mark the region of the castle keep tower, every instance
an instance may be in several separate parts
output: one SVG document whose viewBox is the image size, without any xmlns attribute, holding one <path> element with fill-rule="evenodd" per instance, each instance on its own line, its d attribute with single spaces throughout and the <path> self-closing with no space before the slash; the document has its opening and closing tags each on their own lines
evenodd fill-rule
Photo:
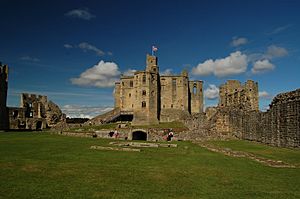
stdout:
<svg viewBox="0 0 300 199">
<path fill-rule="evenodd" d="M 7 98 L 8 80 L 8 66 L 6 65 L 2 65 L 0 62 L 0 129 L 6 129 L 8 128 L 8 124 L 7 107 Z"/>
<path fill-rule="evenodd" d="M 158 105 L 159 93 L 158 84 L 159 86 L 159 69 L 157 65 L 157 57 L 153 56 L 147 55 L 146 62 L 146 70 L 137 72 L 134 74 L 135 86 L 135 102 L 133 106 L 135 106 L 133 110 L 133 118 L 132 125 L 140 125 L 155 124 L 159 123 L 159 114 L 160 110 Z"/>
<path fill-rule="evenodd" d="M 202 91 L 203 81 L 189 81 L 188 73 L 185 71 L 178 75 L 161 75 L 160 77 L 157 57 L 152 55 L 146 55 L 146 69 L 142 71 L 136 71 L 133 76 L 121 76 L 120 81 L 115 83 L 114 97 L 115 99 L 115 109 L 111 113 L 106 116 L 100 117 L 102 121 L 106 122 L 127 119 L 131 116 L 133 125 L 145 125 L 156 124 L 160 122 L 169 122 L 183 119 L 192 113 L 201 113 L 203 110 L 203 93 Z"/>
</svg>

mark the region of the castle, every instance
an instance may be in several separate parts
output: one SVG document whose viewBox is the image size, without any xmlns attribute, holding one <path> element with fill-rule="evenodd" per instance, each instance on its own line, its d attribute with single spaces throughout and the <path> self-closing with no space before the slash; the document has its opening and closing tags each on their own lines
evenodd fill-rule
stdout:
<svg viewBox="0 0 300 199">
<path fill-rule="evenodd" d="M 168 122 L 177 120 L 186 115 L 203 112 L 203 81 L 189 81 L 188 72 L 184 71 L 179 75 L 160 75 L 159 72 L 158 60 L 156 56 L 146 55 L 146 69 L 143 71 L 136 71 L 133 76 L 121 76 L 120 81 L 115 83 L 115 90 L 114 94 L 115 102 L 115 110 L 119 110 L 121 115 L 132 115 L 132 125 L 143 125 L 156 124 L 160 122 Z"/>
</svg>

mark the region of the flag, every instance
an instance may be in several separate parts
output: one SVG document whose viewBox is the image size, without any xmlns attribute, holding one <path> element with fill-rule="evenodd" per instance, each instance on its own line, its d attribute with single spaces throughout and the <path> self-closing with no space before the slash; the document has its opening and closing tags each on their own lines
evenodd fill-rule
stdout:
<svg viewBox="0 0 300 199">
<path fill-rule="evenodd" d="M 152 46 L 152 51 L 154 52 L 158 50 L 159 49 L 155 46 Z"/>
</svg>

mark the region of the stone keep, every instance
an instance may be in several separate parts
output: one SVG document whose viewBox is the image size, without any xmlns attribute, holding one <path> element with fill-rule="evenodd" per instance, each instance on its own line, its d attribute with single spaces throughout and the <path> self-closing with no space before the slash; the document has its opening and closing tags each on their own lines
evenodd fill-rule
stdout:
<svg viewBox="0 0 300 199">
<path fill-rule="evenodd" d="M 158 59 L 156 56 L 146 55 L 146 70 L 142 71 L 136 71 L 133 76 L 121 76 L 120 81 L 115 83 L 115 91 L 114 95 L 115 99 L 115 109 L 120 109 L 121 114 L 133 114 L 133 119 L 132 121 L 133 125 L 141 125 L 156 124 L 160 122 L 168 122 L 178 120 L 192 113 L 201 113 L 203 110 L 203 93 L 202 89 L 203 83 L 202 81 L 189 81 L 188 73 L 184 71 L 179 75 L 159 75 Z"/>
</svg>

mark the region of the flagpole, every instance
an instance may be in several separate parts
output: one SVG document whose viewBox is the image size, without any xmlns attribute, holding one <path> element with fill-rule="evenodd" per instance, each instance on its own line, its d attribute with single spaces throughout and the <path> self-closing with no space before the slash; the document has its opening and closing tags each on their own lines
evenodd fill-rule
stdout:
<svg viewBox="0 0 300 199">
<path fill-rule="evenodd" d="M 151 48 L 151 55 L 153 56 L 154 55 L 153 46 Z"/>
</svg>

